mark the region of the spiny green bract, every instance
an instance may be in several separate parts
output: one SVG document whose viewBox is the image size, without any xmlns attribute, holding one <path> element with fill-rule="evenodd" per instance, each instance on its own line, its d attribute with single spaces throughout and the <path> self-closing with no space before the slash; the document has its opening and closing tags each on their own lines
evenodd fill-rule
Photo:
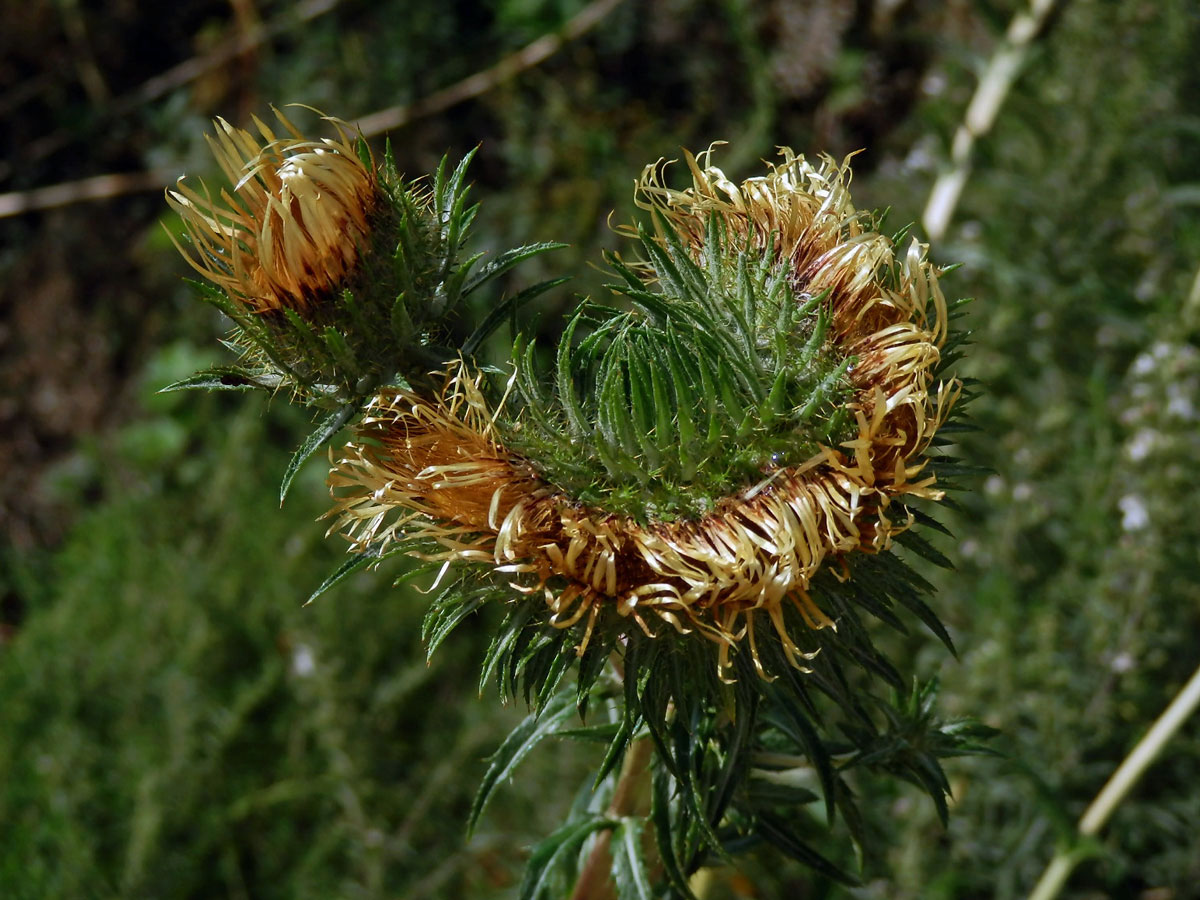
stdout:
<svg viewBox="0 0 1200 900">
<path fill-rule="evenodd" d="M 702 517 L 722 497 L 756 484 L 773 471 L 804 462 L 825 446 L 848 439 L 851 420 L 844 405 L 853 390 L 846 376 L 855 359 L 840 355 L 825 338 L 829 319 L 824 294 L 811 295 L 793 290 L 786 262 L 779 262 L 772 246 L 757 250 L 725 232 L 719 216 L 708 221 L 706 245 L 699 263 L 692 260 L 670 228 L 662 242 L 639 228 L 639 242 L 648 262 L 632 267 L 613 254 L 608 261 L 622 282 L 608 287 L 632 302 L 633 310 L 585 302 L 570 320 L 558 349 L 554 396 L 542 389 L 536 376 L 532 345 L 516 348 L 517 386 L 527 414 L 507 429 L 506 441 L 533 461 L 545 479 L 580 501 L 643 521 Z"/>
</svg>

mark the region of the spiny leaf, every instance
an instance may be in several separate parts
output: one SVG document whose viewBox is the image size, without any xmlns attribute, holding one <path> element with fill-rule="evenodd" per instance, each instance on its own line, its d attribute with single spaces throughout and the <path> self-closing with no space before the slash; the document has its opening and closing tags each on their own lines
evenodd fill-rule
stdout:
<svg viewBox="0 0 1200 900">
<path fill-rule="evenodd" d="M 215 367 L 200 371 L 188 377 L 172 383 L 158 390 L 158 394 L 192 389 L 240 391 L 266 387 L 255 379 L 263 377 L 236 367 Z"/>
<path fill-rule="evenodd" d="M 393 303 L 390 314 L 390 323 L 393 336 L 399 346 L 407 345 L 416 336 L 417 328 L 412 319 L 407 306 L 407 292 L 401 292 Z"/>
<path fill-rule="evenodd" d="M 345 425 L 356 412 L 356 407 L 350 403 L 334 411 L 303 442 L 293 455 L 284 474 L 280 490 L 280 503 L 283 504 L 291 484 L 303 463 L 316 452 Z"/>
<path fill-rule="evenodd" d="M 791 857 L 803 863 L 817 872 L 837 882 L 852 887 L 861 885 L 861 881 L 855 876 L 845 871 L 802 840 L 795 832 L 790 822 L 782 817 L 768 813 L 759 813 L 757 830 L 766 840 Z"/>
<path fill-rule="evenodd" d="M 644 820 L 637 817 L 623 817 L 613 832 L 610 847 L 613 859 L 613 873 L 619 900 L 654 900 L 642 839 Z"/>
<path fill-rule="evenodd" d="M 555 736 L 559 738 L 577 740 L 585 742 L 609 745 L 619 732 L 621 725 L 616 722 L 559 730 Z"/>
<path fill-rule="evenodd" d="M 330 574 L 302 605 L 307 606 L 334 586 L 346 578 L 381 559 L 380 547 L 374 546 L 360 553 L 354 554 L 340 565 L 334 572 Z"/>
<path fill-rule="evenodd" d="M 538 283 L 502 300 L 494 306 L 485 318 L 462 345 L 461 351 L 464 357 L 469 358 L 474 355 L 480 345 L 511 313 L 542 294 L 572 279 L 569 275 Z M 464 290 L 464 294 L 473 289 L 469 287 Z M 545 245 L 549 248 L 564 245 Z"/>
<path fill-rule="evenodd" d="M 802 806 L 817 802 L 821 799 L 817 793 L 806 788 L 796 785 L 767 778 L 758 775 L 749 781 L 748 796 L 755 805 L 766 806 Z"/>
<path fill-rule="evenodd" d="M 575 858 L 586 839 L 594 832 L 614 827 L 615 823 L 607 818 L 595 818 L 582 821 L 571 821 L 561 827 L 535 847 L 528 862 L 518 893 L 519 900 L 539 900 L 544 897 L 550 900 L 559 900 L 561 893 L 551 896 L 546 893 L 554 884 L 554 877 L 557 867 Z"/>
<path fill-rule="evenodd" d="M 349 346 L 344 335 L 336 328 L 332 326 L 327 326 L 322 333 L 322 337 L 331 357 L 338 369 L 338 373 L 342 381 L 352 384 L 358 380 L 362 374 L 354 353 Z"/>
<path fill-rule="evenodd" d="M 616 767 L 623 759 L 633 739 L 634 733 L 638 725 L 637 717 L 628 715 L 628 709 L 611 738 L 605 753 L 605 756 L 597 770 L 593 783 L 593 789 L 597 789 L 603 781 Z"/>
<path fill-rule="evenodd" d="M 455 308 L 463 295 L 462 287 L 474 265 L 485 255 L 485 251 L 479 251 L 456 266 L 452 266 L 443 283 L 442 292 L 446 297 L 444 305 L 447 310 Z"/>
<path fill-rule="evenodd" d="M 955 568 L 952 562 L 926 539 L 918 533 L 910 529 L 896 534 L 896 541 L 903 546 L 911 550 L 935 565 L 950 570 Z"/>
<path fill-rule="evenodd" d="M 661 862 L 671 888 L 684 900 L 696 900 L 694 893 L 690 889 L 688 879 L 681 866 L 676 852 L 677 834 L 671 818 L 671 777 L 663 767 L 655 766 L 652 779 L 651 815 Z"/>
<path fill-rule="evenodd" d="M 520 641 L 528 623 L 534 612 L 533 604 L 525 603 L 517 606 L 508 614 L 494 637 L 486 653 L 479 684 L 479 690 L 481 695 L 502 663 L 514 650 L 518 641 Z"/>
<path fill-rule="evenodd" d="M 245 310 L 219 290 L 210 284 L 190 279 L 184 280 L 198 291 L 202 299 L 217 308 L 234 321 L 239 330 L 239 334 L 261 351 L 279 371 L 286 373 L 298 384 L 305 382 L 278 352 L 276 342 L 265 328 L 252 316 L 247 315 Z"/>
<path fill-rule="evenodd" d="M 821 784 L 827 823 L 832 826 L 835 814 L 836 773 L 829 753 L 815 728 L 799 705 L 783 692 L 778 692 L 774 701 L 779 705 L 779 711 L 770 717 L 772 724 L 796 742 L 812 765 Z"/>
<path fill-rule="evenodd" d="M 283 314 L 291 327 L 290 334 L 297 339 L 309 361 L 318 368 L 324 368 L 330 359 L 329 355 L 320 336 L 313 326 L 291 308 L 283 308 Z"/>
<path fill-rule="evenodd" d="M 568 244 L 557 242 L 544 242 L 521 246 L 504 252 L 486 264 L 473 276 L 465 283 L 462 292 L 465 297 L 478 287 L 512 268 L 521 262 L 547 251 L 566 248 Z"/>
<path fill-rule="evenodd" d="M 577 397 L 574 381 L 573 368 L 571 364 L 571 346 L 575 330 L 580 321 L 578 315 L 569 321 L 560 340 L 557 356 L 557 393 L 573 437 L 581 439 L 588 435 L 590 431 L 585 413 Z"/>
<path fill-rule="evenodd" d="M 468 835 L 472 832 L 499 782 L 510 776 L 520 762 L 545 738 L 553 734 L 562 727 L 563 722 L 573 717 L 575 712 L 570 691 L 562 691 L 548 702 L 540 713 L 531 713 L 512 731 L 489 761 L 489 765 L 473 802 L 467 825 Z"/>
<path fill-rule="evenodd" d="M 423 623 L 422 638 L 426 645 L 427 659 L 431 659 L 436 650 L 449 634 L 468 616 L 483 606 L 487 598 L 479 595 L 460 598 L 461 588 L 452 585 L 447 591 L 447 598 L 461 601 L 431 606 Z"/>
</svg>

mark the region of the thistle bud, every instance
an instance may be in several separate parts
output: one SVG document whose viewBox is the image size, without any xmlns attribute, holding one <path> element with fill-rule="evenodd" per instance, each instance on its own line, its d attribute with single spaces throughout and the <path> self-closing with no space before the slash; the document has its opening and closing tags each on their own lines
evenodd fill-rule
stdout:
<svg viewBox="0 0 1200 900">
<path fill-rule="evenodd" d="M 203 184 L 198 192 L 180 180 L 176 189 L 167 192 L 168 203 L 181 215 L 195 252 L 179 249 L 193 268 L 247 309 L 258 314 L 290 308 L 303 315 L 346 280 L 366 247 L 372 212 L 381 204 L 374 168 L 364 163 L 340 122 L 329 118 L 337 131 L 337 139 L 308 140 L 279 110 L 275 114 L 291 136 L 280 138 L 258 118 L 253 119 L 261 139 L 218 118 L 216 136 L 207 137 L 213 154 L 234 188 L 232 194 L 222 188 L 217 200 Z"/>
</svg>

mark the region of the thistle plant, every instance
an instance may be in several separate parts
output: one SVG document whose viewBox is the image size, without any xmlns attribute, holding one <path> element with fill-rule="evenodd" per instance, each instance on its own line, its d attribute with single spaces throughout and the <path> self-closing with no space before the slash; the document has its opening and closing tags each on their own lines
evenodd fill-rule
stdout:
<svg viewBox="0 0 1200 900">
<path fill-rule="evenodd" d="M 264 144 L 218 120 L 217 156 L 236 187 L 219 198 L 181 187 L 169 197 L 187 222 L 193 265 L 214 284 L 200 290 L 234 321 L 238 365 L 205 373 L 175 387 L 288 388 L 301 403 L 332 410 L 288 470 L 349 423 L 353 437 L 332 456 L 330 530 L 350 539 L 350 556 L 313 597 L 362 567 L 408 556 L 404 579 L 428 573 L 432 594 L 424 634 L 430 655 L 470 615 L 497 622 L 480 680 L 531 711 L 493 756 L 467 825 L 473 827 L 500 783 L 539 741 L 552 736 L 604 745 L 603 759 L 564 825 L 533 850 L 520 897 L 694 897 L 697 872 L 765 844 L 836 880 L 854 884 L 858 876 L 828 851 L 827 833 L 840 821 L 862 855 L 871 850 L 854 782 L 860 772 L 904 779 L 924 789 L 944 819 L 949 789 L 940 760 L 980 749 L 983 726 L 937 719 L 932 685 L 921 686 L 880 648 L 881 628 L 902 631 L 914 617 L 954 650 L 908 554 L 949 565 L 921 531 L 942 530 L 931 513 L 963 468 L 940 450 L 960 423 L 964 386 L 952 373 L 961 336 L 950 328 L 962 304 L 947 302 L 925 245 L 851 205 L 848 163 L 784 154 L 765 174 L 735 185 L 704 155 L 685 157 L 692 186 L 671 190 L 662 163 L 644 170 L 634 196 L 648 219 L 623 229 L 632 258 L 610 253 L 610 298 L 580 302 L 551 353 L 517 336 L 507 372 L 485 368 L 473 357 L 483 339 L 517 306 L 563 278 L 499 299 L 457 346 L 443 343 L 462 297 L 549 244 L 515 248 L 470 274 L 480 257 L 459 258 L 475 208 L 465 207 L 465 162 L 417 183 L 399 179 L 389 153 L 381 168 L 336 120 L 337 140 L 307 141 L 280 116 L 294 136 L 281 142 L 259 122 Z"/>
</svg>

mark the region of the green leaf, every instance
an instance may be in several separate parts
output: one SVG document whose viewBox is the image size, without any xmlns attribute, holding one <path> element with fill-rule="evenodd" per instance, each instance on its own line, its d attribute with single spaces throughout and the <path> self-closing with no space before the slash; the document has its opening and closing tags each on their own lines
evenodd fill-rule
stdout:
<svg viewBox="0 0 1200 900">
<path fill-rule="evenodd" d="M 200 371 L 188 377 L 172 383 L 159 389 L 158 393 L 200 389 L 207 390 L 228 390 L 241 391 L 267 387 L 256 382 L 254 374 L 235 367 L 215 367 Z"/>
<path fill-rule="evenodd" d="M 556 733 L 556 737 L 608 745 L 617 735 L 621 726 L 616 722 L 560 730 Z"/>
<path fill-rule="evenodd" d="M 672 751 L 679 776 L 680 793 L 691 820 L 689 824 L 697 829 L 710 849 L 724 855 L 721 841 L 714 828 L 716 823 L 710 821 L 706 810 L 702 804 L 707 798 L 707 787 L 698 773 L 706 748 L 706 739 L 697 733 L 694 721 L 689 728 L 677 721 L 672 728 L 674 741 Z"/>
<path fill-rule="evenodd" d="M 498 671 L 503 672 L 502 663 L 516 650 L 521 642 L 529 638 L 525 633 L 534 613 L 533 604 L 526 602 L 518 605 L 508 614 L 495 635 L 486 653 L 480 676 L 479 691 L 481 695 Z M 502 677 L 500 685 L 503 694 L 504 682 Z"/>
<path fill-rule="evenodd" d="M 345 405 L 332 413 L 307 437 L 294 454 L 284 474 L 280 491 L 280 501 L 281 507 L 291 484 L 303 463 L 315 453 L 347 423 L 356 411 L 355 405 Z"/>
<path fill-rule="evenodd" d="M 747 789 L 750 800 L 757 806 L 802 806 L 821 801 L 821 797 L 815 792 L 799 786 L 763 777 L 755 777 L 750 781 Z"/>
<path fill-rule="evenodd" d="M 537 690 L 537 709 L 541 710 L 547 704 L 563 678 L 573 665 L 577 658 L 575 652 L 571 649 L 564 647 L 561 642 L 554 642 L 551 646 L 544 649 L 541 655 L 550 657 L 551 662 L 544 674 L 539 676 L 540 684 Z M 530 678 L 526 673 L 526 696 L 528 701 Z"/>
<path fill-rule="evenodd" d="M 472 804 L 467 823 L 468 835 L 472 832 L 499 782 L 509 777 L 522 760 L 544 739 L 560 730 L 564 722 L 576 715 L 571 691 L 564 690 L 551 699 L 539 713 L 531 713 L 512 731 L 489 761 L 489 765 Z"/>
<path fill-rule="evenodd" d="M 284 308 L 283 313 L 291 328 L 291 332 L 303 349 L 304 354 L 308 357 L 309 362 L 322 369 L 333 361 L 317 329 L 291 308 Z"/>
<path fill-rule="evenodd" d="M 344 579 L 381 559 L 382 555 L 377 547 L 372 547 L 360 553 L 356 553 L 346 560 L 331 574 L 320 585 L 302 605 L 307 606 Z"/>
<path fill-rule="evenodd" d="M 652 781 L 651 817 L 655 830 L 656 841 L 663 870 L 672 889 L 684 900 L 697 900 L 690 888 L 687 876 L 680 865 L 676 851 L 676 835 L 671 817 L 671 789 L 672 778 L 663 766 L 655 766 Z"/>
<path fill-rule="evenodd" d="M 280 354 L 269 332 L 253 317 L 246 314 L 245 310 L 219 290 L 207 283 L 185 278 L 186 282 L 199 292 L 201 299 L 216 307 L 233 321 L 239 330 L 240 335 L 253 344 L 282 372 L 288 373 L 298 384 L 304 381 Z"/>
<path fill-rule="evenodd" d="M 644 820 L 637 817 L 623 817 L 613 833 L 610 846 L 613 862 L 613 873 L 619 900 L 654 900 L 642 839 Z"/>
<path fill-rule="evenodd" d="M 896 600 L 916 615 L 943 643 L 953 656 L 958 657 L 956 648 L 947 630 L 933 609 L 920 598 L 915 591 L 897 591 L 895 595 Z"/>
<path fill-rule="evenodd" d="M 556 242 L 545 242 L 521 246 L 504 252 L 488 263 L 466 282 L 462 290 L 464 296 L 468 295 L 478 287 L 512 268 L 521 262 L 534 256 L 551 250 L 567 248 L 568 244 Z"/>
<path fill-rule="evenodd" d="M 472 356 L 481 344 L 500 324 L 510 314 L 543 293 L 569 281 L 570 275 L 540 282 L 513 295 L 505 298 L 495 305 L 481 323 L 462 345 L 462 353 L 464 357 Z M 468 287 L 464 293 L 472 289 Z M 565 246 L 563 245 L 547 245 L 551 246 Z"/>
<path fill-rule="evenodd" d="M 417 327 L 410 315 L 407 304 L 408 292 L 401 292 L 392 305 L 390 313 L 390 323 L 392 334 L 397 345 L 402 347 L 408 344 L 417 335 Z"/>
<path fill-rule="evenodd" d="M 747 679 L 755 675 L 747 673 L 739 679 L 735 689 L 737 696 L 736 714 L 728 740 L 724 746 L 725 757 L 718 776 L 712 784 L 706 808 L 706 817 L 715 824 L 720 822 L 733 798 L 734 794 L 744 783 L 748 768 L 751 734 L 757 721 L 758 692 L 747 685 Z"/>
<path fill-rule="evenodd" d="M 765 839 L 786 854 L 828 878 L 848 886 L 860 886 L 861 882 L 857 877 L 845 871 L 802 840 L 795 832 L 792 823 L 780 816 L 768 813 L 759 813 L 756 829 Z"/>
<path fill-rule="evenodd" d="M 367 171 L 374 171 L 375 167 L 374 162 L 369 145 L 365 139 L 360 136 L 355 142 L 356 153 L 360 162 Z"/>
<path fill-rule="evenodd" d="M 579 662 L 576 677 L 577 710 L 582 721 L 586 716 L 588 703 L 597 685 L 598 680 L 609 664 L 610 648 L 600 639 L 594 637 Z"/>
<path fill-rule="evenodd" d="M 344 335 L 334 326 L 330 325 L 325 327 L 321 335 L 322 339 L 330 357 L 340 370 L 338 374 L 343 382 L 354 383 L 360 378 L 362 373 L 357 360 Z"/>
<path fill-rule="evenodd" d="M 445 278 L 441 293 L 446 298 L 441 308 L 448 310 L 455 308 L 460 301 L 463 295 L 462 287 L 468 276 L 472 267 L 485 255 L 485 251 L 479 251 L 452 269 Z"/>
<path fill-rule="evenodd" d="M 571 348 L 574 332 L 580 321 L 580 317 L 576 314 L 568 323 L 560 339 L 556 363 L 556 383 L 559 401 L 566 416 L 571 435 L 578 440 L 588 435 L 591 430 L 588 424 L 585 412 L 576 394 L 574 383 Z"/>
<path fill-rule="evenodd" d="M 202 301 L 208 303 L 216 308 L 241 326 L 246 327 L 242 324 L 254 321 L 247 316 L 244 308 L 230 298 L 222 291 L 209 283 L 185 277 L 184 281 L 198 293 Z"/>
<path fill-rule="evenodd" d="M 594 788 L 598 788 L 601 783 L 616 767 L 622 760 L 629 747 L 638 724 L 636 715 L 630 715 L 628 708 L 611 739 L 603 760 L 596 773 L 593 783 Z"/>
<path fill-rule="evenodd" d="M 476 596 L 463 599 L 459 602 L 449 602 L 432 606 L 426 616 L 422 631 L 422 638 L 426 645 L 427 659 L 431 659 L 436 650 L 449 634 L 468 616 L 480 608 L 486 601 L 486 597 Z M 460 588 L 454 585 L 446 592 L 456 600 Z"/>
<path fill-rule="evenodd" d="M 775 693 L 775 701 L 778 705 L 778 713 L 771 716 L 771 723 L 800 746 L 816 771 L 824 796 L 827 822 L 832 825 L 835 813 L 836 775 L 831 757 L 818 732 L 800 704 L 793 701 L 791 697 L 781 691 Z M 791 682 L 795 677 L 789 670 L 785 676 Z"/>
<path fill-rule="evenodd" d="M 537 900 L 544 897 L 554 900 L 560 900 L 562 893 L 552 895 L 545 893 L 554 886 L 553 877 L 558 866 L 569 860 L 573 861 L 587 838 L 596 831 L 614 827 L 615 823 L 607 818 L 596 818 L 583 821 L 568 822 L 535 847 L 528 862 L 518 893 L 519 900 Z"/>
<path fill-rule="evenodd" d="M 905 530 L 895 535 L 895 541 L 910 550 L 937 566 L 950 570 L 955 568 L 954 564 L 925 538 L 921 535 L 911 530 Z"/>
</svg>

